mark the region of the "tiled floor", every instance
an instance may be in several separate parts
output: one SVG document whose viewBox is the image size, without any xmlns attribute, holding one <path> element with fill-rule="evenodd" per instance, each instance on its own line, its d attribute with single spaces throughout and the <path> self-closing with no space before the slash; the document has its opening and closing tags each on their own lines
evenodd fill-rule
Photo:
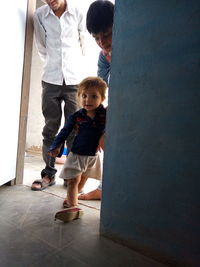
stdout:
<svg viewBox="0 0 200 267">
<path fill-rule="evenodd" d="M 29 186 L 30 188 L 32 183 L 35 179 L 39 179 L 41 170 L 44 168 L 44 163 L 40 155 L 28 154 L 26 154 L 25 158 L 24 175 L 24 179 L 23 184 Z M 63 179 L 59 178 L 59 173 L 61 170 L 63 165 L 59 164 L 55 164 L 58 171 L 56 175 L 56 185 L 46 188 L 44 192 L 54 195 L 55 195 L 63 199 L 66 197 L 66 187 L 63 186 Z M 99 181 L 94 179 L 89 178 L 84 188 L 84 192 L 88 192 L 92 190 L 97 188 Z M 79 203 L 80 205 L 84 205 L 95 208 L 99 210 L 100 208 L 100 201 L 80 201 Z"/>
<path fill-rule="evenodd" d="M 4 186 L 0 187 L 0 266 L 3 267 L 63 267 L 80 267 L 84 266 L 93 267 L 105 267 L 109 266 L 120 267 L 164 267 L 164 265 L 156 262 L 134 251 L 103 237 L 99 236 L 99 212 L 100 202 L 96 207 L 93 203 L 91 207 L 89 203 L 82 203 L 84 214 L 83 218 L 69 223 L 64 223 L 60 221 L 54 221 L 54 215 L 56 211 L 60 209 L 65 191 L 62 184 L 58 183 L 54 186 L 44 191 L 35 192 L 30 190 L 27 177 L 25 177 L 25 181 L 26 185 L 8 186 Z M 35 159 L 25 158 L 25 176 L 29 173 L 28 177 L 32 179 L 30 172 L 38 172 L 39 164 L 42 160 L 38 158 Z M 38 166 L 35 162 L 38 161 Z M 31 166 L 29 170 L 28 166 Z M 34 171 L 32 169 L 34 165 Z"/>
</svg>

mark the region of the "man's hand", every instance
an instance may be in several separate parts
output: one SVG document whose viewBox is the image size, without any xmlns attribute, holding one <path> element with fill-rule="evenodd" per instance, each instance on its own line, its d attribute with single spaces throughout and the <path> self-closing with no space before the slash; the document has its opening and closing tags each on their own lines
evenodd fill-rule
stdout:
<svg viewBox="0 0 200 267">
<path fill-rule="evenodd" d="M 105 56 L 107 61 L 110 62 L 111 62 L 111 52 L 107 52 L 106 50 L 102 50 L 104 56 Z"/>
</svg>

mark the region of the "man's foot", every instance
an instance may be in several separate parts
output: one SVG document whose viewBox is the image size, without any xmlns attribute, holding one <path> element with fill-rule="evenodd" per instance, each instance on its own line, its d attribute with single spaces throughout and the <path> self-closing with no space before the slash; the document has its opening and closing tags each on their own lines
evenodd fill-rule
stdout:
<svg viewBox="0 0 200 267">
<path fill-rule="evenodd" d="M 49 186 L 51 186 L 55 184 L 55 177 L 50 178 L 48 175 L 44 176 L 43 178 L 36 180 L 32 183 L 31 189 L 35 191 L 40 191 L 44 189 Z"/>
<path fill-rule="evenodd" d="M 101 190 L 97 189 L 94 190 L 89 192 L 85 194 L 80 194 L 78 197 L 79 200 L 101 200 L 101 194 L 102 194 Z"/>
</svg>

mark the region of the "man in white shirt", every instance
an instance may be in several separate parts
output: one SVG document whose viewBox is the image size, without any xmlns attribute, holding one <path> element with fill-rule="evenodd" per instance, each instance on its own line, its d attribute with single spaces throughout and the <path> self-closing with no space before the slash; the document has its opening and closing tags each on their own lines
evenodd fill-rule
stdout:
<svg viewBox="0 0 200 267">
<path fill-rule="evenodd" d="M 81 58 L 84 53 L 84 45 L 85 21 L 82 13 L 71 2 L 71 0 L 42 0 L 48 5 L 44 5 L 36 10 L 33 20 L 34 22 L 34 29 L 36 44 L 39 54 L 44 62 L 44 70 L 42 78 L 42 110 L 45 121 L 45 125 L 42 132 L 43 138 L 43 158 L 46 165 L 41 174 L 41 179 L 35 180 L 32 185 L 31 190 L 42 190 L 48 186 L 55 184 L 55 174 L 57 171 L 55 167 L 55 158 L 51 157 L 46 153 L 52 143 L 60 127 L 62 115 L 62 110 L 61 103 L 64 102 L 64 115 L 66 120 L 70 114 L 75 112 L 77 109 L 77 102 L 76 97 L 77 89 L 77 85 L 81 80 L 80 72 Z M 70 151 L 70 142 L 66 145 Z"/>
</svg>

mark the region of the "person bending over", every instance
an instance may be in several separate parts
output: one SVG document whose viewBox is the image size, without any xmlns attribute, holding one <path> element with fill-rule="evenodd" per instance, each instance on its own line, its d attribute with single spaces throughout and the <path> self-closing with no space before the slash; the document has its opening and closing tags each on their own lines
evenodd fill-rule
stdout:
<svg viewBox="0 0 200 267">
<path fill-rule="evenodd" d="M 89 8 L 87 12 L 86 21 L 86 26 L 88 31 L 94 38 L 99 47 L 102 49 L 99 55 L 98 64 L 98 68 L 97 75 L 103 79 L 107 84 L 109 83 L 110 69 L 111 56 L 112 40 L 112 33 L 114 13 L 114 4 L 109 1 L 97 0 L 92 3 Z M 100 181 L 99 187 L 85 194 L 80 194 L 79 197 L 80 200 L 101 200 L 102 184 Z M 104 147 L 104 143 L 102 139 L 101 142 L 102 149 Z"/>
</svg>

